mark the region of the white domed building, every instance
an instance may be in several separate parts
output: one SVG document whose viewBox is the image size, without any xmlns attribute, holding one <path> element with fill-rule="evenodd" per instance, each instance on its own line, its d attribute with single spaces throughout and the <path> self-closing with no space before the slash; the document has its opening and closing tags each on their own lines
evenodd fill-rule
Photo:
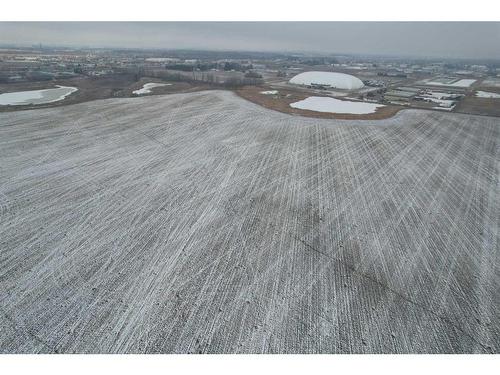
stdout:
<svg viewBox="0 0 500 375">
<path fill-rule="evenodd" d="M 356 90 L 365 86 L 362 81 L 356 77 L 348 74 L 333 72 L 310 71 L 308 72 L 301 73 L 293 77 L 289 82 L 291 84 L 315 87 L 326 87 L 347 90 Z"/>
</svg>

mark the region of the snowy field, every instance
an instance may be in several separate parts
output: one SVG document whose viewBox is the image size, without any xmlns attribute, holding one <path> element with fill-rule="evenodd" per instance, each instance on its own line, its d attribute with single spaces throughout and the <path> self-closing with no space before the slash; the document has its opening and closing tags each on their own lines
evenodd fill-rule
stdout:
<svg viewBox="0 0 500 375">
<path fill-rule="evenodd" d="M 500 78 L 489 78 L 491 79 L 486 79 L 483 81 L 482 81 L 481 85 L 484 86 L 496 87 L 500 87 Z"/>
<path fill-rule="evenodd" d="M 0 353 L 500 353 L 500 289 L 498 155 L 500 143 L 500 118 L 408 109 L 387 120 L 328 120 L 289 115 L 258 106 L 227 91 L 213 90 L 193 93 L 99 100 L 54 108 L 0 113 Z"/>
<path fill-rule="evenodd" d="M 62 100 L 72 93 L 78 90 L 76 87 L 57 86 L 57 88 L 37 90 L 14 92 L 0 94 L 0 105 L 19 105 L 40 104 L 44 104 Z"/>
<path fill-rule="evenodd" d="M 500 94 L 498 93 L 482 91 L 477 91 L 475 95 L 476 97 L 483 98 L 493 98 L 495 99 L 500 98 Z"/>
<path fill-rule="evenodd" d="M 313 96 L 297 102 L 289 104 L 291 107 L 300 109 L 309 110 L 320 112 L 324 112 L 344 114 L 365 114 L 374 113 L 377 108 L 383 107 L 385 105 L 362 102 L 357 102 L 325 97 L 317 97 Z"/>
<path fill-rule="evenodd" d="M 157 87 L 168 86 L 173 85 L 169 83 L 145 83 L 142 88 L 137 90 L 133 91 L 133 94 L 140 95 L 148 94 L 151 93 L 153 88 Z"/>
<path fill-rule="evenodd" d="M 460 80 L 453 82 L 448 82 L 450 83 L 439 81 L 425 81 L 425 85 L 440 86 L 455 87 L 459 87 L 466 88 L 473 84 L 477 80 L 473 79 L 460 79 Z"/>
</svg>

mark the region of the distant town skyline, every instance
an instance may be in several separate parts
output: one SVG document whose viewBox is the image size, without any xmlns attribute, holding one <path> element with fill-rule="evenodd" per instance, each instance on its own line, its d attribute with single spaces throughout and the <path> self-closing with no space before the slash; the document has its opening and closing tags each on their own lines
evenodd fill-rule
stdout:
<svg viewBox="0 0 500 375">
<path fill-rule="evenodd" d="M 500 22 L 0 22 L 0 43 L 22 45 L 26 46 L 42 44 L 75 47 L 187 49 L 249 51 L 276 52 L 303 52 L 333 54 L 337 53 L 379 55 L 409 56 L 423 58 L 467 58 L 500 59 Z"/>
</svg>

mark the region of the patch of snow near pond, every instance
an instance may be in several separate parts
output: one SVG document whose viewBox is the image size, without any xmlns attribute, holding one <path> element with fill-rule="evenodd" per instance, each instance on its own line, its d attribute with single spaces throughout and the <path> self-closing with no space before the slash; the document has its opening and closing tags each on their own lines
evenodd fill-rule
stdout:
<svg viewBox="0 0 500 375">
<path fill-rule="evenodd" d="M 278 94 L 278 90 L 271 90 L 269 91 L 262 91 L 259 93 L 266 95 L 276 95 Z"/>
<path fill-rule="evenodd" d="M 166 86 L 173 85 L 169 83 L 145 83 L 142 88 L 134 91 L 133 90 L 133 94 L 139 95 L 148 94 L 152 92 L 151 90 L 156 87 Z"/>
<path fill-rule="evenodd" d="M 13 92 L 0 94 L 0 105 L 16 105 L 43 104 L 50 103 L 62 100 L 67 96 L 79 89 L 75 87 L 57 86 L 57 88 L 25 91 Z"/>
<path fill-rule="evenodd" d="M 338 113 L 349 114 L 365 114 L 374 113 L 377 108 L 383 107 L 385 105 L 362 102 L 346 101 L 328 97 L 317 97 L 313 96 L 300 101 L 290 104 L 291 107 L 300 109 L 309 110 L 320 112 Z"/>
<path fill-rule="evenodd" d="M 477 91 L 475 96 L 477 97 L 484 98 L 500 98 L 500 94 L 491 92 L 479 91 Z"/>
</svg>

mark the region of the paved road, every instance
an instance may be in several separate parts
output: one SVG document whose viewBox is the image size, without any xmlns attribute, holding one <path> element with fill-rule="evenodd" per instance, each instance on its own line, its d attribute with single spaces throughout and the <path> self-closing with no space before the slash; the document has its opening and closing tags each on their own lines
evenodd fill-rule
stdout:
<svg viewBox="0 0 500 375">
<path fill-rule="evenodd" d="M 347 121 L 308 119 L 269 111 L 226 92 L 212 91 L 141 98 L 103 100 L 56 108 L 0 114 L 0 352 L 187 353 L 321 353 L 499 353 L 500 347 L 499 145 L 500 119 L 417 110 L 405 110 L 392 119 L 377 121 Z"/>
</svg>

